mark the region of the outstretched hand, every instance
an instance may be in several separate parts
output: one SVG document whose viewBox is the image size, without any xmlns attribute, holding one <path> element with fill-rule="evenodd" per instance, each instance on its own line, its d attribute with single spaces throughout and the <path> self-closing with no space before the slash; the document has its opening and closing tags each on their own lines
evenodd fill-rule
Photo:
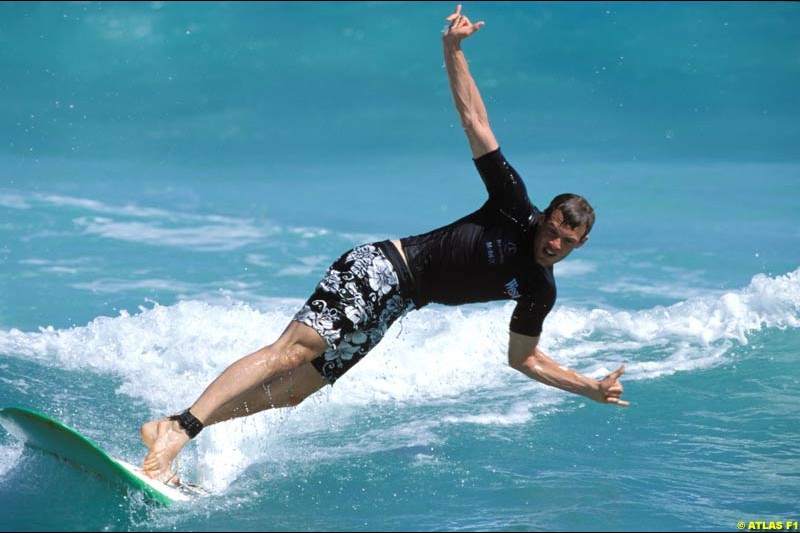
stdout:
<svg viewBox="0 0 800 533">
<path fill-rule="evenodd" d="M 621 399 L 621 396 L 624 391 L 622 384 L 618 380 L 625 370 L 625 366 L 623 365 L 599 382 L 600 392 L 603 398 L 599 400 L 602 403 L 611 403 L 621 407 L 627 407 L 630 403 Z"/>
<path fill-rule="evenodd" d="M 459 42 L 464 39 L 470 36 L 484 26 L 486 22 L 480 21 L 472 24 L 468 18 L 461 14 L 461 3 L 456 7 L 456 11 L 445 19 L 451 24 L 445 29 L 443 39 L 447 41 Z"/>
</svg>

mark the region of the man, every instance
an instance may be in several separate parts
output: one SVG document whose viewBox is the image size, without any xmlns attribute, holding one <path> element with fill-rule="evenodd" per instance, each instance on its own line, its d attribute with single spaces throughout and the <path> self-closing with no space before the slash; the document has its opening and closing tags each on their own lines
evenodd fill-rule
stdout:
<svg viewBox="0 0 800 533">
<path fill-rule="evenodd" d="M 233 363 L 209 386 L 191 407 L 179 415 L 145 423 L 140 430 L 149 450 L 142 468 L 147 475 L 171 482 L 175 476 L 170 465 L 184 445 L 206 426 L 268 409 L 296 405 L 327 384 L 332 384 L 378 343 L 392 322 L 410 310 L 434 302 L 453 305 L 507 299 L 518 301 L 510 321 L 509 362 L 512 367 L 538 381 L 604 403 L 628 406 L 621 398 L 624 389 L 617 379 L 624 371 L 624 365 L 600 382 L 558 365 L 537 348 L 544 319 L 555 303 L 556 293 L 552 267 L 586 242 L 594 221 L 594 211 L 584 198 L 570 194 L 558 195 L 543 214 L 530 202 L 522 179 L 504 158 L 489 125 L 486 110 L 461 49 L 461 41 L 476 32 L 484 23 L 472 24 L 459 7 L 447 19 L 450 23 L 443 36 L 445 60 L 453 98 L 472 151 L 473 158 L 490 196 L 479 210 L 447 226 L 422 235 L 360 246 L 346 253 L 332 265 L 312 295 L 277 341 Z"/>
</svg>

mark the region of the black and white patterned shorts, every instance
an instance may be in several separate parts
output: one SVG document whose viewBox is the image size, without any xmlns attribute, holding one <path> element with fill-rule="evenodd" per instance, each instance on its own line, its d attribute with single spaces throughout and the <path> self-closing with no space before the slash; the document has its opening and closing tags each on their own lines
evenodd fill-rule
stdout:
<svg viewBox="0 0 800 533">
<path fill-rule="evenodd" d="M 414 307 L 412 298 L 407 295 L 405 278 L 408 274 L 404 267 L 399 273 L 396 262 L 405 267 L 397 251 L 389 241 L 362 245 L 343 254 L 329 269 L 301 310 L 294 316 L 294 320 L 310 326 L 324 338 L 329 347 L 323 354 L 311 363 L 331 385 L 371 350 L 382 338 L 393 322 Z"/>
</svg>

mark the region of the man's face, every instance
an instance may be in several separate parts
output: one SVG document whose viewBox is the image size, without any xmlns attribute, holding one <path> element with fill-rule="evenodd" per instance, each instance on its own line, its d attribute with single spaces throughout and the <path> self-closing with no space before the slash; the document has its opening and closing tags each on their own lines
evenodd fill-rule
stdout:
<svg viewBox="0 0 800 533">
<path fill-rule="evenodd" d="M 555 209 L 550 216 L 540 222 L 540 227 L 534 241 L 535 261 L 542 266 L 551 266 L 565 258 L 575 249 L 580 247 L 588 238 L 584 236 L 586 228 L 584 224 L 574 229 L 564 224 L 563 215 L 559 209 Z"/>
</svg>

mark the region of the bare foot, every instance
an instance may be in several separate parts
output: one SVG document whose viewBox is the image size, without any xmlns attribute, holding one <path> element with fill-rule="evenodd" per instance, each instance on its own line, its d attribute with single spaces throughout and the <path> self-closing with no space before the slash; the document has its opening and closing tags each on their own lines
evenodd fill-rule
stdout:
<svg viewBox="0 0 800 533">
<path fill-rule="evenodd" d="M 180 484 L 177 475 L 172 469 L 172 463 L 185 444 L 190 440 L 188 436 L 175 420 L 165 419 L 149 421 L 143 425 L 140 430 L 142 438 L 149 451 L 144 460 L 142 469 L 144 474 L 151 478 L 157 479 L 165 483 L 174 484 Z"/>
</svg>

